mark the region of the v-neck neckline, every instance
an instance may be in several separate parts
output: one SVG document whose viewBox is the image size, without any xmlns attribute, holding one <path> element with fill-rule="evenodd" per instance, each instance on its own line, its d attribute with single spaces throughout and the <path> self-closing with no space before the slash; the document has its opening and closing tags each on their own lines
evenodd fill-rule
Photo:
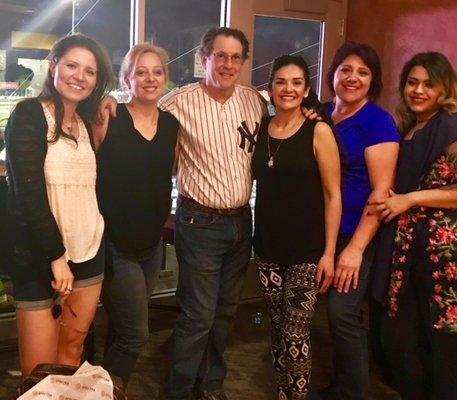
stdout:
<svg viewBox="0 0 457 400">
<path fill-rule="evenodd" d="M 132 127 L 136 134 L 143 140 L 147 143 L 151 144 L 150 143 L 154 142 L 154 141 L 157 136 L 159 132 L 160 120 L 161 115 L 161 111 L 158 107 L 158 111 L 157 122 L 156 131 L 154 135 L 151 139 L 147 139 L 135 126 L 133 117 L 128 108 L 126 102 L 124 105 L 125 112 L 126 112 L 129 119 Z"/>
</svg>

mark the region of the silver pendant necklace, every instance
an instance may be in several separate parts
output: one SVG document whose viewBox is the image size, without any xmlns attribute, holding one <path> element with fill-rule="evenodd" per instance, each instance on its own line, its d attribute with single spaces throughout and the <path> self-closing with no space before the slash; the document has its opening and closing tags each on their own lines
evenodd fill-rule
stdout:
<svg viewBox="0 0 457 400">
<path fill-rule="evenodd" d="M 284 140 L 285 139 L 281 139 L 281 140 L 274 153 L 272 154 L 271 155 L 270 144 L 270 136 L 268 133 L 267 139 L 268 157 L 268 159 L 267 166 L 271 168 L 274 166 L 274 158 L 278 152 Z"/>
</svg>

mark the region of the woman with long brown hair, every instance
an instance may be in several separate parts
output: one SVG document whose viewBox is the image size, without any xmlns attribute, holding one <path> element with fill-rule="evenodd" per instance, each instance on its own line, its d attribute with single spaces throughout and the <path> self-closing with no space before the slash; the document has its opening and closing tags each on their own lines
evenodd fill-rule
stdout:
<svg viewBox="0 0 457 400">
<path fill-rule="evenodd" d="M 85 36 L 77 34 L 61 38 L 51 50 L 49 73 L 42 92 L 38 97 L 20 102 L 10 116 L 6 130 L 6 162 L 9 189 L 8 198 L 8 209 L 13 226 L 11 231 L 14 293 L 15 298 L 21 368 L 25 378 L 38 363 L 58 363 L 79 366 L 84 341 L 96 310 L 104 273 L 103 219 L 99 211 L 95 191 L 96 165 L 89 125 L 110 82 L 111 72 L 109 61 L 99 44 Z"/>
</svg>

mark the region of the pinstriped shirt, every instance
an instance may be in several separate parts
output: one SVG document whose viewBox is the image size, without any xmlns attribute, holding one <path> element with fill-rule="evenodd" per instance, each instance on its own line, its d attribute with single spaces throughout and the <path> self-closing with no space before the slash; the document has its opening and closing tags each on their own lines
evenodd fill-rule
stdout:
<svg viewBox="0 0 457 400">
<path fill-rule="evenodd" d="M 174 115 L 180 123 L 177 152 L 177 182 L 179 193 L 196 201 L 205 206 L 218 209 L 235 208 L 247 204 L 250 198 L 252 186 L 251 160 L 260 123 L 266 108 L 257 91 L 246 86 L 236 85 L 232 96 L 223 104 L 213 99 L 204 91 L 199 83 L 194 83 L 173 91 L 160 100 L 160 107 Z"/>
</svg>

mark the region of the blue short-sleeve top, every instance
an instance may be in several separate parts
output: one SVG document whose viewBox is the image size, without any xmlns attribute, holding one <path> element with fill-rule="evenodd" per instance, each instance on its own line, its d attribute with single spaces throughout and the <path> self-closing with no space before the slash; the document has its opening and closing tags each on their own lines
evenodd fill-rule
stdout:
<svg viewBox="0 0 457 400">
<path fill-rule="evenodd" d="M 365 159 L 365 149 L 376 144 L 387 142 L 400 142 L 400 136 L 393 118 L 390 114 L 372 102 L 367 102 L 357 113 L 335 125 L 335 130 L 340 140 L 344 156 L 344 166 L 342 188 L 343 214 L 340 229 L 341 234 L 352 234 L 356 230 L 362 215 L 365 205 L 372 190 L 370 183 L 367 165 Z M 334 109 L 334 104 L 328 104 L 327 112 L 330 116 Z"/>
</svg>

